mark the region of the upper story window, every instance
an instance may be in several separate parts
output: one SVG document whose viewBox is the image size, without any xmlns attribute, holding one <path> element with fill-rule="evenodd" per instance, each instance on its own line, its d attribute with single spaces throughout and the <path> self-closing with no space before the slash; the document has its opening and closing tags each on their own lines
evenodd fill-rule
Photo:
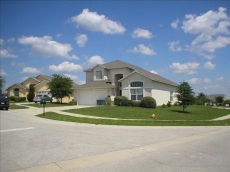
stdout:
<svg viewBox="0 0 230 172">
<path fill-rule="evenodd" d="M 137 81 L 135 82 L 131 82 L 130 85 L 132 87 L 143 87 L 143 82 Z"/>
<path fill-rule="evenodd" d="M 103 71 L 100 70 L 96 71 L 96 79 L 102 79 L 102 72 Z"/>
</svg>

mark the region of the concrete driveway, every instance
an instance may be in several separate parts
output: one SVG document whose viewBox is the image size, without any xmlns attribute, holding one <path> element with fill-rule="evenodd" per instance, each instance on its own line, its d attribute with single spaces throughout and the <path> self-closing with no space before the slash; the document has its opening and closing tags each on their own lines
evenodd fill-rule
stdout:
<svg viewBox="0 0 230 172">
<path fill-rule="evenodd" d="M 28 114 L 20 110 L 13 110 L 11 111 L 0 111 L 1 119 L 1 172 L 16 171 L 29 171 L 33 172 L 40 171 L 59 172 L 66 171 L 109 171 L 113 172 L 118 171 L 134 172 L 145 171 L 212 171 L 229 171 L 230 166 L 229 162 L 230 158 L 230 127 L 141 127 L 111 126 L 95 125 L 56 121 L 39 118 L 33 115 L 36 112 L 28 110 Z M 42 111 L 42 109 L 38 109 L 38 111 Z"/>
</svg>

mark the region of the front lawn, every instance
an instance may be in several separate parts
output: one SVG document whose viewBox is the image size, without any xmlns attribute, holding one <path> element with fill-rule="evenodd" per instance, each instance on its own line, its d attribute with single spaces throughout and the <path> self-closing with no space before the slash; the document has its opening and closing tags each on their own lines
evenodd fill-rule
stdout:
<svg viewBox="0 0 230 172">
<path fill-rule="evenodd" d="M 14 109 L 27 109 L 28 107 L 16 105 L 14 104 L 10 104 L 9 109 L 13 110 Z"/>
<path fill-rule="evenodd" d="M 166 108 L 158 107 L 155 109 L 137 107 L 133 107 L 115 106 L 110 109 L 107 108 L 109 107 L 103 106 L 94 107 L 77 109 L 64 110 L 67 112 L 78 114 L 93 116 L 110 118 L 131 119 L 151 119 L 151 115 L 153 114 L 157 115 L 155 120 L 208 120 L 224 116 L 230 114 L 230 110 L 226 109 L 220 109 L 204 106 L 197 106 L 193 105 L 195 106 L 189 106 L 184 113 L 183 111 L 182 113 L 182 107 L 178 106 L 173 106 L 169 108 L 168 107 Z"/>
<path fill-rule="evenodd" d="M 46 112 L 46 114 L 44 116 L 43 114 L 37 115 L 38 117 L 55 120 L 62 121 L 73 122 L 82 123 L 107 125 L 116 125 L 135 126 L 229 126 L 230 124 L 230 119 L 225 120 L 221 121 L 165 121 L 149 120 L 145 121 L 141 120 L 117 120 L 103 119 L 83 118 L 66 115 L 62 115 L 57 113 L 51 112 Z"/>
<path fill-rule="evenodd" d="M 68 106 L 72 106 L 67 103 L 59 103 L 55 102 L 49 103 L 48 101 L 45 105 L 45 107 L 55 107 Z M 28 106 L 37 107 L 38 108 L 42 108 L 43 106 L 39 103 L 34 103 L 32 104 L 24 104 L 22 105 Z"/>
</svg>

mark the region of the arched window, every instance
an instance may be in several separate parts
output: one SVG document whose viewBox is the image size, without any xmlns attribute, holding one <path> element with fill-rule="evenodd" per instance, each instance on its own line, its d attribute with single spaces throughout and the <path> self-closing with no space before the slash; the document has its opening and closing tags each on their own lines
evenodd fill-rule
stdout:
<svg viewBox="0 0 230 172">
<path fill-rule="evenodd" d="M 133 82 L 131 82 L 130 85 L 131 88 L 130 89 L 131 100 L 141 100 L 143 97 L 143 82 L 137 81 Z"/>
<path fill-rule="evenodd" d="M 14 96 L 19 96 L 19 88 L 14 88 Z"/>
<path fill-rule="evenodd" d="M 96 71 L 96 79 L 102 79 L 102 72 L 103 71 L 100 70 Z"/>
</svg>

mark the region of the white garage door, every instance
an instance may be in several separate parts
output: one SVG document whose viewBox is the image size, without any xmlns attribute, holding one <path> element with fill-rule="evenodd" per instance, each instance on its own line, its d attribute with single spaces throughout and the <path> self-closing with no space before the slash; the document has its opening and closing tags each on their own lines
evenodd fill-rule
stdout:
<svg viewBox="0 0 230 172">
<path fill-rule="evenodd" d="M 97 100 L 106 100 L 104 99 L 108 96 L 107 94 L 107 90 L 94 91 L 90 90 L 87 91 L 87 90 L 82 91 L 84 90 L 78 92 L 78 104 L 81 105 L 95 105 L 97 104 Z"/>
</svg>

